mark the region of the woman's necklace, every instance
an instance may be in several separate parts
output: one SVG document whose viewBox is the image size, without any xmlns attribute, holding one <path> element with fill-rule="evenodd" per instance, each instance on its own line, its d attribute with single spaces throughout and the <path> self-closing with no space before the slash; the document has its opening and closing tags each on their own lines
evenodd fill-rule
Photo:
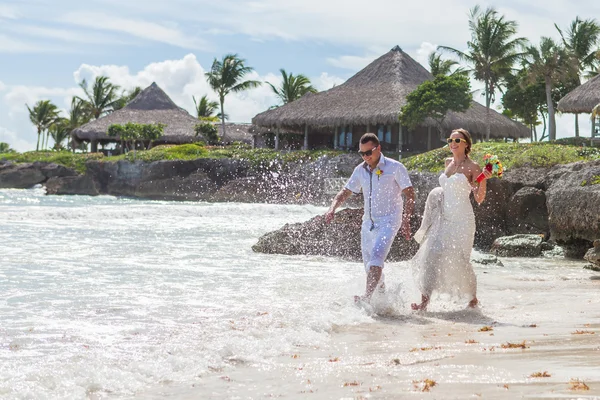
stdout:
<svg viewBox="0 0 600 400">
<path fill-rule="evenodd" d="M 451 175 L 458 173 L 459 169 L 464 163 L 466 160 L 466 158 L 464 158 L 461 162 L 457 164 L 456 161 L 457 160 L 453 160 L 455 164 L 455 168 L 453 174 Z"/>
</svg>

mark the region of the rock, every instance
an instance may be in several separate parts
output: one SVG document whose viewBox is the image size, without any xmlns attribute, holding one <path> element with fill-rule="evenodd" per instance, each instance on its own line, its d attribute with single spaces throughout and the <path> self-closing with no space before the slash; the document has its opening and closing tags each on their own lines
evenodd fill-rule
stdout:
<svg viewBox="0 0 600 400">
<path fill-rule="evenodd" d="M 600 272 L 600 266 L 592 264 L 582 267 L 585 269 L 591 270 L 596 272 Z M 594 277 L 593 280 L 599 280 L 600 278 L 600 277 Z"/>
<path fill-rule="evenodd" d="M 53 163 L 42 163 L 36 162 L 32 164 L 37 168 L 39 168 L 43 175 L 47 177 L 47 178 L 58 177 L 76 176 L 79 175 L 76 171 L 70 168 L 60 165 Z"/>
<path fill-rule="evenodd" d="M 504 173 L 503 180 L 509 182 L 513 185 L 513 190 L 516 191 L 524 187 L 532 187 L 546 191 L 551 182 L 547 177 L 551 168 L 542 168 L 520 167 L 518 168 L 513 168 L 509 169 Z"/>
<path fill-rule="evenodd" d="M 584 240 L 590 242 L 597 238 L 600 233 L 600 184 L 593 184 L 600 176 L 600 160 L 586 163 L 579 163 L 557 166 L 551 172 L 556 176 L 546 193 L 549 216 L 549 225 L 551 237 L 560 244 L 576 242 L 578 240 Z"/>
<path fill-rule="evenodd" d="M 510 183 L 506 181 L 498 179 L 490 179 L 487 184 L 487 190 L 486 197 L 483 203 L 479 205 L 472 199 L 472 203 L 475 216 L 477 229 L 475 236 L 475 246 L 479 248 L 488 249 L 496 238 L 507 235 L 508 231 L 506 225 L 506 216 L 509 199 L 512 195 L 512 187 Z"/>
<path fill-rule="evenodd" d="M 566 253 L 563 247 L 559 246 L 553 246 L 553 247 L 549 249 L 545 249 L 545 246 L 542 246 L 542 256 L 546 258 L 565 258 L 566 254 Z M 543 245 L 548 242 L 543 242 L 542 245 Z"/>
<path fill-rule="evenodd" d="M 546 205 L 546 197 L 544 191 L 533 187 L 523 187 L 513 194 L 508 203 L 506 217 L 507 229 L 510 234 L 542 234 L 546 237 L 549 235 L 548 212 Z"/>
<path fill-rule="evenodd" d="M 536 257 L 540 255 L 542 250 L 541 251 L 543 236 L 539 235 L 519 234 L 517 235 L 507 236 L 498 238 L 495 240 L 491 248 L 492 254 L 503 257 Z"/>
<path fill-rule="evenodd" d="M 357 261 L 362 261 L 360 233 L 363 209 L 344 209 L 337 213 L 333 221 L 329 224 L 325 223 L 323 216 L 317 216 L 304 223 L 288 224 L 276 231 L 268 233 L 259 238 L 257 244 L 252 247 L 255 252 L 295 255 L 313 255 L 332 256 Z M 397 235 L 386 261 L 397 261 L 412 258 L 419 246 L 413 241 L 407 241 Z"/>
<path fill-rule="evenodd" d="M 593 241 L 593 247 L 596 248 L 600 248 L 600 239 L 597 239 Z"/>
<path fill-rule="evenodd" d="M 51 195 L 86 195 L 95 196 L 100 194 L 98 186 L 91 176 L 87 175 L 79 175 L 77 176 L 69 176 L 57 177 L 59 176 L 51 177 L 45 184 L 46 190 L 46 194 Z"/>
<path fill-rule="evenodd" d="M 584 259 L 597 266 L 600 267 L 600 247 L 595 247 L 589 249 L 584 256 Z"/>
<path fill-rule="evenodd" d="M 45 182 L 47 178 L 41 171 L 40 168 L 28 163 L 26 164 L 16 164 L 9 163 L 1 165 L 0 169 L 0 188 L 12 188 L 21 189 L 30 188 L 37 184 Z"/>
<path fill-rule="evenodd" d="M 471 261 L 472 262 L 484 265 L 488 265 L 493 264 L 502 267 L 504 266 L 502 262 L 498 259 L 498 257 L 492 254 L 481 254 L 473 255 L 472 254 Z"/>
<path fill-rule="evenodd" d="M 211 180 L 207 176 L 204 172 L 196 172 L 186 177 L 173 176 L 167 179 L 159 179 L 140 182 L 133 193 L 135 197 L 165 200 L 208 200 L 212 194 L 216 189 L 216 184 Z"/>
</svg>

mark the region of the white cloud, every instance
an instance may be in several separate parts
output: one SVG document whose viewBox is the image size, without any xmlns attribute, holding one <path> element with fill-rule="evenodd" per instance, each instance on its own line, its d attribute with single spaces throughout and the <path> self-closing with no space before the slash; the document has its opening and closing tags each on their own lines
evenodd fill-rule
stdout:
<svg viewBox="0 0 600 400">
<path fill-rule="evenodd" d="M 1 81 L 0 82 L 0 92 L 6 89 L 6 85 Z"/>
<path fill-rule="evenodd" d="M 68 49 L 55 46 L 50 46 L 39 43 L 31 43 L 0 34 L 0 53 L 53 53 L 64 52 L 68 51 Z"/>
<path fill-rule="evenodd" d="M 324 71 L 318 78 L 311 79 L 312 84 L 317 90 L 322 91 L 330 89 L 335 86 L 342 84 L 346 80 L 339 77 L 330 75 Z"/>
<path fill-rule="evenodd" d="M 7 5 L 1 5 L 0 3 L 0 19 L 16 19 L 20 16 L 18 11 L 14 8 Z"/>
<path fill-rule="evenodd" d="M 354 71 L 360 70 L 366 66 L 382 54 L 375 54 L 377 55 L 362 56 L 364 57 L 358 56 L 347 55 L 334 58 L 330 58 L 332 57 L 326 59 L 327 63 L 331 65 L 339 68 L 348 69 Z"/>
<path fill-rule="evenodd" d="M 62 41 L 76 43 L 112 45 L 119 44 L 126 44 L 131 43 L 115 36 L 80 30 L 50 28 L 30 25 L 14 25 L 4 28 L 7 30 L 16 33 L 44 39 L 56 39 Z"/>
<path fill-rule="evenodd" d="M 20 152 L 27 151 L 31 150 L 34 146 L 34 144 L 32 148 L 32 142 L 26 140 L 18 135 L 14 132 L 5 128 L 0 126 L 0 142 L 8 143 L 11 148 Z"/>
<path fill-rule="evenodd" d="M 423 42 L 417 50 L 414 59 L 427 69 L 429 70 L 429 55 L 437 49 L 437 45 L 427 42 Z"/>
<path fill-rule="evenodd" d="M 200 97 L 206 95 L 213 100 L 218 100 L 217 96 L 208 85 L 205 76 L 206 69 L 199 63 L 195 55 L 189 54 L 178 60 L 168 60 L 147 65 L 144 69 L 132 75 L 127 67 L 114 65 L 94 66 L 83 64 L 74 74 L 76 83 L 85 78 L 90 81 L 99 75 L 108 76 L 112 82 L 128 89 L 137 86 L 144 88 L 155 82 L 172 98 L 175 103 L 194 114 L 194 105 L 192 96 Z M 268 84 L 264 84 L 260 87 L 239 93 L 233 93 L 227 96 L 225 102 L 225 111 L 229 116 L 231 122 L 250 122 L 253 116 L 280 102 Z M 323 73 L 319 77 L 311 79 L 316 88 L 320 90 L 330 89 L 334 84 L 341 84 L 344 80 L 338 77 Z M 262 76 L 255 72 L 245 75 L 245 79 L 271 83 L 277 87 L 281 82 L 280 74 L 268 73 Z"/>
<path fill-rule="evenodd" d="M 104 14 L 100 12 L 71 12 L 60 18 L 63 22 L 94 29 L 125 33 L 140 38 L 168 44 L 184 48 L 204 50 L 212 48 L 206 41 L 199 38 L 188 36 L 176 27 L 169 27 L 153 22 L 136 19 L 130 19 Z"/>
<path fill-rule="evenodd" d="M 32 107 L 38 101 L 48 99 L 53 101 L 59 108 L 64 109 L 69 108 L 73 96 L 83 94 L 79 87 L 65 88 L 53 88 L 34 86 L 15 85 L 10 87 L 4 97 L 5 103 L 9 105 L 8 112 L 9 117 L 16 117 L 21 118 L 21 114 L 27 114 L 27 109 L 26 104 Z"/>
</svg>

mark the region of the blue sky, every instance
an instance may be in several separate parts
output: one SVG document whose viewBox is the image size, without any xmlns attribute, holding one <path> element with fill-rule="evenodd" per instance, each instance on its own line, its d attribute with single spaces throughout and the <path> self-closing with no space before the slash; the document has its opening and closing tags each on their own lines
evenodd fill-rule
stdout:
<svg viewBox="0 0 600 400">
<path fill-rule="evenodd" d="M 103 74 L 125 89 L 137 86 L 144 87 L 155 81 L 182 107 L 193 111 L 192 95 L 215 97 L 206 84 L 204 73 L 215 59 L 227 53 L 239 53 L 256 72 L 250 78 L 279 83 L 279 69 L 306 74 L 321 91 L 342 82 L 380 55 L 397 45 L 425 66 L 428 53 L 440 44 L 464 49 L 469 38 L 466 14 L 476 4 L 486 7 L 492 5 L 509 18 L 519 22 L 519 34 L 537 43 L 542 35 L 558 38 L 553 23 L 565 27 L 578 15 L 584 18 L 600 14 L 600 3 L 589 0 L 574 2 L 560 0 L 535 4 L 529 1 L 513 0 L 495 4 L 458 0 L 426 0 L 418 1 L 372 0 L 367 3 L 336 0 L 222 0 L 216 1 L 194 0 L 85 0 L 0 0 L 0 139 L 20 151 L 35 148 L 36 132 L 29 121 L 25 104 L 33 105 L 39 99 L 50 99 L 66 111 L 73 95 L 81 94 L 77 81 Z M 265 84 L 260 88 L 226 98 L 226 111 L 233 122 L 249 122 L 252 116 L 278 102 Z M 565 115 L 558 119 L 558 136 L 573 136 L 573 116 Z M 580 119 L 581 133 L 589 136 L 589 117 L 582 115 Z"/>
</svg>

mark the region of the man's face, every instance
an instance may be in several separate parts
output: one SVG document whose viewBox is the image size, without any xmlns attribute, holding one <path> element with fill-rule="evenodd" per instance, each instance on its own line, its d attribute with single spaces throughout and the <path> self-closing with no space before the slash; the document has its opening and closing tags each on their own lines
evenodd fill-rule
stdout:
<svg viewBox="0 0 600 400">
<path fill-rule="evenodd" d="M 359 143 L 359 153 L 365 161 L 369 164 L 371 164 L 378 160 L 380 155 L 380 146 L 370 141 L 366 143 Z"/>
</svg>

